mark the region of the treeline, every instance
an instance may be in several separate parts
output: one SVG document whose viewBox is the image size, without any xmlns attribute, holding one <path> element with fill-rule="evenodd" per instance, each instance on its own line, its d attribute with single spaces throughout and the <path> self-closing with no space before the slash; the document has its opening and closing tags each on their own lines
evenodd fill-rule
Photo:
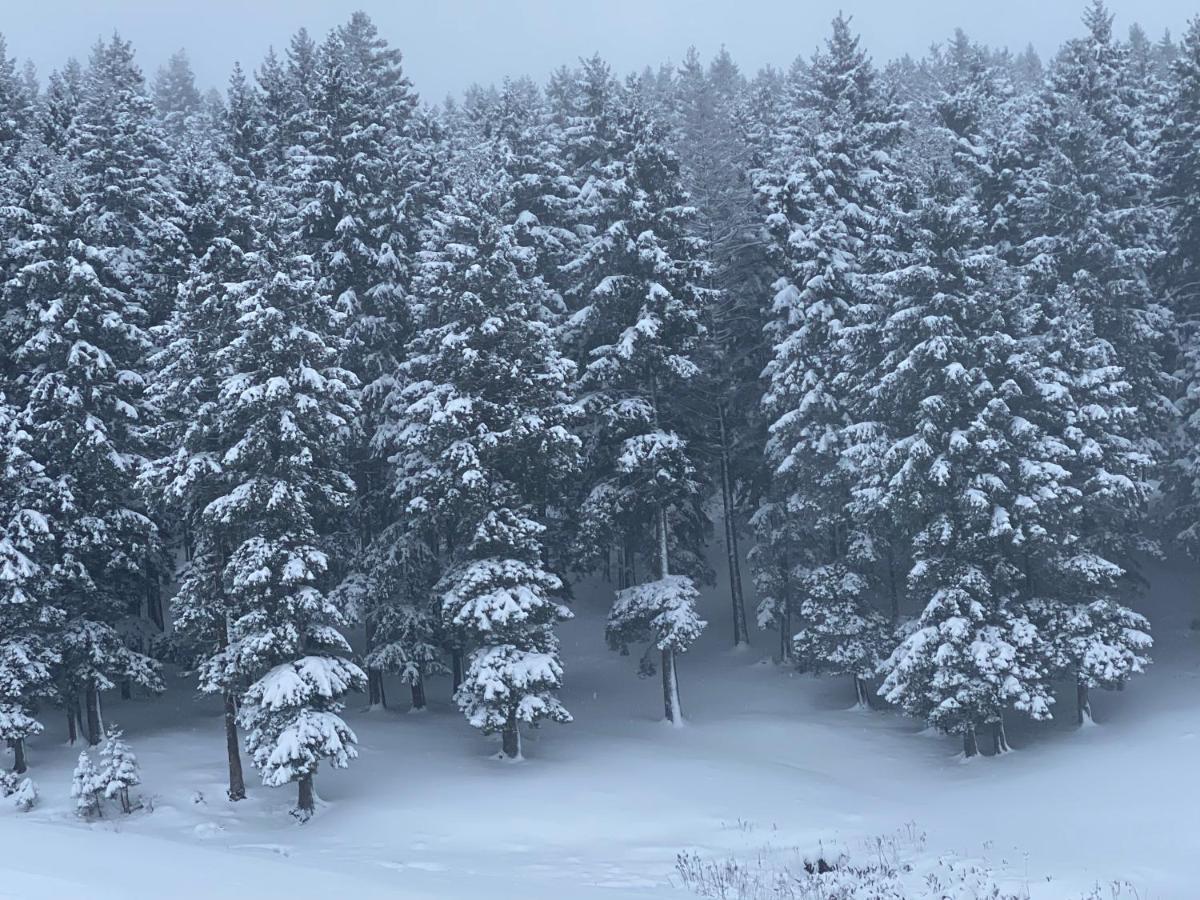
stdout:
<svg viewBox="0 0 1200 900">
<path fill-rule="evenodd" d="M 749 555 L 760 627 L 776 630 L 780 657 L 810 670 L 852 677 L 860 704 L 874 694 L 962 740 L 970 757 L 985 726 L 1002 752 L 1005 715 L 1051 716 L 1056 681 L 1076 685 L 1078 720 L 1089 719 L 1088 689 L 1118 687 L 1148 663 L 1149 623 L 1127 606 L 1164 521 L 1189 546 L 1197 545 L 1197 263 L 1200 259 L 1200 21 L 1178 43 L 1117 35 L 1099 1 L 1086 9 L 1082 31 L 1048 65 L 955 36 L 923 58 L 874 67 L 843 17 L 813 57 L 747 78 L 726 52 L 620 80 L 598 56 L 557 71 L 543 87 L 523 78 L 423 107 L 392 50 L 362 13 L 317 43 L 305 30 L 219 94 L 199 92 L 182 52 L 147 87 L 129 44 L 114 36 L 40 82 L 0 51 L 0 464 L 0 729 L 18 769 L 49 705 L 62 708 L 71 739 L 102 740 L 102 692 L 162 691 L 161 664 L 177 664 L 224 701 L 231 799 L 243 797 L 242 747 L 267 785 L 299 784 L 299 815 L 310 815 L 318 763 L 349 764 L 356 739 L 338 712 L 351 691 L 385 704 L 385 675 L 397 676 L 422 708 L 428 678 L 447 674 L 466 718 L 519 758 L 521 726 L 567 721 L 555 625 L 570 617 L 570 576 L 602 572 L 616 589 L 606 637 L 661 677 L 667 719 L 681 723 L 676 662 L 706 626 L 695 607 L 718 502 L 731 578 L 731 640 L 750 640 L 740 567 Z"/>
</svg>

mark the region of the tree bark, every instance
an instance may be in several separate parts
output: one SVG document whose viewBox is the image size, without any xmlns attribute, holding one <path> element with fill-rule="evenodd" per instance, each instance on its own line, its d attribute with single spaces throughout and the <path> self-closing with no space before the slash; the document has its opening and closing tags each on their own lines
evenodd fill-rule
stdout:
<svg viewBox="0 0 1200 900">
<path fill-rule="evenodd" d="M 502 730 L 502 753 L 508 760 L 516 760 L 521 758 L 521 744 L 519 726 L 515 719 L 510 718 Z"/>
<path fill-rule="evenodd" d="M 129 679 L 123 679 L 120 684 L 120 696 L 122 700 L 128 700 L 132 699 L 132 685 Z"/>
<path fill-rule="evenodd" d="M 74 704 L 68 699 L 65 710 L 68 729 L 68 739 L 70 744 L 74 745 L 78 737 L 76 725 L 76 712 Z"/>
<path fill-rule="evenodd" d="M 386 700 L 383 683 L 383 673 L 381 669 L 374 667 L 369 667 L 367 671 L 368 679 L 369 708 L 373 709 L 386 708 Z"/>
<path fill-rule="evenodd" d="M 894 549 L 889 542 L 887 554 L 888 562 L 888 570 L 889 592 L 892 624 L 896 626 L 900 617 L 900 609 L 899 592 L 897 586 L 897 579 L 895 555 Z"/>
<path fill-rule="evenodd" d="M 240 755 L 240 748 L 236 716 L 237 712 L 236 698 L 232 690 L 226 690 L 223 695 L 224 707 L 224 722 L 226 738 L 229 784 L 227 796 L 232 803 L 246 798 L 246 793 L 243 770 Z"/>
<path fill-rule="evenodd" d="M 721 445 L 720 468 L 725 536 L 730 577 L 734 646 L 749 644 L 746 614 L 741 582 L 740 563 L 730 468 L 730 451 L 727 432 L 725 404 L 721 402 L 718 406 Z"/>
<path fill-rule="evenodd" d="M 624 546 L 621 557 L 623 588 L 628 588 L 636 584 L 636 550 L 632 538 L 628 536 L 624 536 Z"/>
<path fill-rule="evenodd" d="M 419 674 L 417 679 L 411 683 L 411 709 L 415 711 L 425 710 L 427 702 L 423 678 Z"/>
<path fill-rule="evenodd" d="M 863 709 L 871 709 L 872 705 L 870 699 L 869 688 L 866 681 L 861 676 L 854 675 L 854 683 L 856 695 L 856 707 Z"/>
<path fill-rule="evenodd" d="M 307 821 L 312 815 L 315 810 L 315 798 L 312 772 L 303 775 L 298 782 L 298 798 L 296 814 L 301 821 Z"/>
<path fill-rule="evenodd" d="M 1007 740 L 1006 731 L 1003 716 L 992 722 L 992 735 L 993 751 L 995 755 L 1000 755 L 1009 752 L 1011 748 Z"/>
<path fill-rule="evenodd" d="M 674 726 L 681 726 L 683 722 L 680 705 L 674 650 L 667 648 L 662 650 L 661 666 L 663 683 L 665 715 L 668 722 Z"/>
<path fill-rule="evenodd" d="M 979 753 L 975 729 L 973 725 L 968 727 L 963 733 L 963 748 L 964 758 L 970 759 L 978 755 Z"/>
<path fill-rule="evenodd" d="M 1094 723 L 1090 702 L 1089 687 L 1083 680 L 1077 680 L 1077 724 L 1081 726 Z"/>
<path fill-rule="evenodd" d="M 87 732 L 87 738 L 89 745 L 95 746 L 101 742 L 101 731 L 99 701 L 99 692 L 94 682 L 89 682 L 86 688 L 85 694 Z"/>
<path fill-rule="evenodd" d="M 451 658 L 452 666 L 452 689 L 455 694 L 463 682 L 464 674 L 464 665 L 463 655 L 461 649 L 456 648 L 452 650 Z"/>
<path fill-rule="evenodd" d="M 9 741 L 14 755 L 13 772 L 17 774 L 24 774 L 27 770 L 27 765 L 25 751 L 25 744 L 23 738 L 16 738 Z"/>
</svg>

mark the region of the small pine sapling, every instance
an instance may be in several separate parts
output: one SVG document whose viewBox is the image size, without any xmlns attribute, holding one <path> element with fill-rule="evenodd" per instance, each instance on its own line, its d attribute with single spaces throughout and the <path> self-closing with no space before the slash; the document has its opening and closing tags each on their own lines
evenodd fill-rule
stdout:
<svg viewBox="0 0 1200 900">
<path fill-rule="evenodd" d="M 141 783 L 140 772 L 136 757 L 128 743 L 124 740 L 122 730 L 111 726 L 106 733 L 106 739 L 101 751 L 102 768 L 99 774 L 105 798 L 118 800 L 123 814 L 129 814 L 134 810 L 130 798 L 130 788 Z"/>
<path fill-rule="evenodd" d="M 80 755 L 73 774 L 71 793 L 76 802 L 76 814 L 80 817 L 86 819 L 102 817 L 101 799 L 104 793 L 104 785 L 100 774 L 88 753 L 84 750 Z"/>
</svg>

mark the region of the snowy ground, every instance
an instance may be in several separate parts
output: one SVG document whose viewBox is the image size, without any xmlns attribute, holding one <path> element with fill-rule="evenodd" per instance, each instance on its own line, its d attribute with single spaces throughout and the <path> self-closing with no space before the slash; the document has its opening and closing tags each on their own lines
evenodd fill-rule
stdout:
<svg viewBox="0 0 1200 900">
<path fill-rule="evenodd" d="M 233 807 L 223 799 L 223 735 L 216 706 L 181 685 L 157 702 L 107 699 L 106 718 L 123 726 L 138 755 L 153 810 L 88 826 L 74 819 L 67 794 L 76 749 L 59 742 L 63 726 L 55 715 L 30 756 L 43 801 L 30 815 L 0 808 L 0 897 L 33 900 L 78 895 L 106 898 L 310 897 L 401 898 L 683 898 L 671 881 L 676 854 L 686 848 L 707 857 L 754 856 L 765 847 L 875 855 L 874 837 L 898 835 L 897 842 L 926 859 L 950 853 L 994 866 L 1004 888 L 1042 898 L 1069 898 L 1120 879 L 1134 886 L 1119 894 L 1144 900 L 1200 896 L 1200 634 L 1187 630 L 1197 572 L 1181 563 L 1153 571 L 1156 665 L 1125 691 L 1093 698 L 1099 726 L 1079 732 L 1067 707 L 1051 728 L 1011 728 L 1014 754 L 962 764 L 955 740 L 926 735 L 899 714 L 849 712 L 850 685 L 804 677 L 765 663 L 774 637 L 760 634 L 751 651 L 728 651 L 723 593 L 707 597 L 710 632 L 680 666 L 686 729 L 662 725 L 658 684 L 637 678 L 635 659 L 612 655 L 602 644 L 603 599 L 579 602 L 577 619 L 562 629 L 569 685 L 563 697 L 577 722 L 543 729 L 527 740 L 525 764 L 502 764 L 448 703 L 445 683 L 431 684 L 432 709 L 425 714 L 350 712 L 362 755 L 348 772 L 322 771 L 316 787 L 326 804 L 312 822 L 300 827 L 287 814 L 294 792 L 251 785 L 252 798 Z M 393 702 L 405 706 L 405 692 L 390 684 Z M 924 832 L 924 850 L 911 838 Z"/>
</svg>

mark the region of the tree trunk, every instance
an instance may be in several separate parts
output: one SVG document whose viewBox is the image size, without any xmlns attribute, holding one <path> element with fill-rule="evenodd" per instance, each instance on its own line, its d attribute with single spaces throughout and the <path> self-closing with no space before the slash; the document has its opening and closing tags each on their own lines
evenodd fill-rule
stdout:
<svg viewBox="0 0 1200 900">
<path fill-rule="evenodd" d="M 1007 741 L 1005 726 L 1003 716 L 992 722 L 992 735 L 993 751 L 995 755 L 1000 755 L 1009 752 L 1011 748 Z"/>
<path fill-rule="evenodd" d="M 632 587 L 636 582 L 636 569 L 635 565 L 636 557 L 636 551 L 633 540 L 628 536 L 624 536 L 624 546 L 621 557 L 623 588 Z"/>
<path fill-rule="evenodd" d="M 68 729 L 68 741 L 73 746 L 78 738 L 78 734 L 76 726 L 76 714 L 75 705 L 68 699 L 65 710 Z"/>
<path fill-rule="evenodd" d="M 977 741 L 975 729 L 973 725 L 969 725 L 963 733 L 963 750 L 964 758 L 970 759 L 978 755 L 979 751 Z"/>
<path fill-rule="evenodd" d="M 26 760 L 24 738 L 15 738 L 10 741 L 10 745 L 13 751 L 14 759 L 13 767 L 12 771 L 17 774 L 24 774 L 27 770 L 27 764 Z"/>
<path fill-rule="evenodd" d="M 749 644 L 745 606 L 741 583 L 740 562 L 730 469 L 730 451 L 727 432 L 725 406 L 722 401 L 718 406 L 721 445 L 720 470 L 725 537 L 730 578 L 734 646 Z"/>
<path fill-rule="evenodd" d="M 1087 684 L 1081 680 L 1077 680 L 1077 724 L 1081 726 L 1093 724 L 1094 722 L 1090 705 L 1089 688 Z"/>
<path fill-rule="evenodd" d="M 871 704 L 868 685 L 862 677 L 855 675 L 854 682 L 856 697 L 856 707 L 862 709 L 871 709 Z"/>
<path fill-rule="evenodd" d="M 411 692 L 411 711 L 417 711 L 425 710 L 427 702 L 423 678 L 422 676 L 418 675 L 417 679 L 410 684 Z"/>
<path fill-rule="evenodd" d="M 367 667 L 368 681 L 368 696 L 369 708 L 374 709 L 387 708 L 383 690 L 383 671 L 376 667 Z M 369 613 L 365 618 L 365 649 L 368 654 L 374 648 L 376 627 Z"/>
<path fill-rule="evenodd" d="M 99 692 L 94 682 L 89 682 L 86 688 L 85 694 L 87 732 L 88 744 L 94 746 L 100 743 L 102 736 L 101 731 L 99 701 Z"/>
<path fill-rule="evenodd" d="M 888 573 L 891 619 L 893 626 L 898 623 L 900 616 L 900 610 L 899 591 L 897 587 L 897 578 L 895 556 L 894 548 L 889 544 L 887 553 L 888 563 Z"/>
<path fill-rule="evenodd" d="M 510 760 L 517 760 L 521 758 L 521 744 L 519 726 L 515 719 L 510 718 L 502 730 L 502 755 Z"/>
<path fill-rule="evenodd" d="M 307 821 L 312 815 L 315 810 L 315 798 L 312 772 L 303 775 L 298 782 L 298 800 L 295 815 L 302 821 Z"/>
<path fill-rule="evenodd" d="M 458 689 L 462 683 L 464 678 L 463 655 L 460 649 L 456 648 L 452 650 L 452 692 L 457 693 Z"/>
<path fill-rule="evenodd" d="M 369 667 L 367 671 L 368 677 L 368 683 L 369 705 L 370 709 L 377 709 L 386 708 L 386 701 L 383 683 L 383 673 L 381 669 L 374 667 Z"/>
<path fill-rule="evenodd" d="M 223 695 L 224 705 L 224 721 L 226 740 L 229 782 L 227 793 L 228 799 L 233 802 L 245 799 L 246 793 L 242 766 L 236 717 L 237 705 L 233 690 L 226 690 Z"/>
<path fill-rule="evenodd" d="M 780 636 L 780 663 L 787 663 L 791 661 L 793 653 L 790 606 L 785 598 L 779 622 Z"/>
<path fill-rule="evenodd" d="M 128 700 L 132 699 L 132 685 L 129 679 L 123 679 L 120 684 L 120 696 L 122 700 Z"/>
<path fill-rule="evenodd" d="M 675 655 L 672 649 L 668 648 L 662 650 L 661 666 L 664 696 L 665 715 L 668 722 L 672 725 L 677 727 L 682 726 L 683 722 L 680 705 L 678 683 L 675 662 Z"/>
<path fill-rule="evenodd" d="M 83 707 L 79 700 L 77 692 L 73 697 L 72 702 L 72 707 L 74 711 L 77 732 L 81 737 L 85 731 Z"/>
</svg>

